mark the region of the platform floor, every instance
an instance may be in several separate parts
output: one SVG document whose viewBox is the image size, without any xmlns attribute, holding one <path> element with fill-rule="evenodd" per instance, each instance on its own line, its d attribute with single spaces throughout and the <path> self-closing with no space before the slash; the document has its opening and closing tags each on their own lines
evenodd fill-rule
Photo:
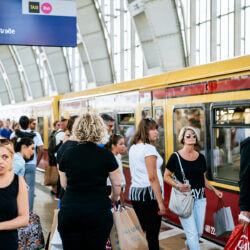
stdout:
<svg viewBox="0 0 250 250">
<path fill-rule="evenodd" d="M 58 201 L 55 201 L 53 196 L 50 193 L 50 188 L 43 186 L 43 179 L 44 173 L 37 170 L 36 182 L 34 210 L 40 217 L 41 221 L 45 240 L 47 240 L 48 234 L 50 231 L 53 218 L 54 210 L 58 205 Z M 160 240 L 160 244 L 161 250 L 180 250 L 184 249 L 185 236 L 184 231 L 174 226 L 168 224 L 162 221 L 161 231 L 159 236 Z M 204 239 L 200 240 L 202 250 L 221 250 L 224 248 L 215 244 Z"/>
</svg>

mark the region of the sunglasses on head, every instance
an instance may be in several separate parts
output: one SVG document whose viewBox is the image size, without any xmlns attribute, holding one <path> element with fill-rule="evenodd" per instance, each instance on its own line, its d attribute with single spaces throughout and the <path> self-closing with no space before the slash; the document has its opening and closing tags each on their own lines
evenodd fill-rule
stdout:
<svg viewBox="0 0 250 250">
<path fill-rule="evenodd" d="M 9 145 L 10 143 L 8 139 L 0 139 L 0 144 L 5 145 Z"/>
<path fill-rule="evenodd" d="M 185 137 L 189 139 L 189 138 L 193 137 L 191 138 L 196 138 L 196 134 L 186 134 Z"/>
</svg>

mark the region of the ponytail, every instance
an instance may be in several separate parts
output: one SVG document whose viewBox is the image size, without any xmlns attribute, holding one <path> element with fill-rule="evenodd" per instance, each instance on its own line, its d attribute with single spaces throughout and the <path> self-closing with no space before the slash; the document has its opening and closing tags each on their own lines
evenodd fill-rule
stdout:
<svg viewBox="0 0 250 250">
<path fill-rule="evenodd" d="M 21 150 L 22 145 L 24 145 L 28 147 L 29 146 L 33 144 L 34 144 L 34 142 L 31 138 L 27 137 L 22 137 L 24 138 L 17 137 L 15 136 L 12 140 L 11 138 L 12 145 L 13 143 L 14 151 L 16 152 L 20 152 Z"/>
<path fill-rule="evenodd" d="M 112 134 L 109 139 L 109 141 L 103 146 L 109 149 L 110 150 L 112 149 L 112 145 L 115 145 L 116 146 L 119 140 L 125 137 L 121 136 L 123 135 L 116 134 Z"/>
</svg>

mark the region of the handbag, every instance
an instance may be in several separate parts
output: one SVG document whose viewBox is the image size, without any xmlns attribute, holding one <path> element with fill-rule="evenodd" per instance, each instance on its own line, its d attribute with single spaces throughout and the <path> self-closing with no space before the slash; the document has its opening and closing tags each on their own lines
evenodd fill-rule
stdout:
<svg viewBox="0 0 250 250">
<path fill-rule="evenodd" d="M 189 192 L 185 192 L 185 194 L 178 190 L 174 187 L 172 187 L 169 204 L 169 210 L 179 217 L 185 218 L 189 217 L 192 213 L 194 200 L 191 190 Z M 179 156 L 177 152 L 174 153 L 177 155 L 181 171 L 183 178 L 184 184 L 189 185 L 189 181 L 185 178 L 185 174 L 183 170 L 181 162 Z M 178 178 L 174 178 L 177 183 L 182 183 L 176 179 Z"/>
<path fill-rule="evenodd" d="M 40 221 L 40 219 L 38 215 L 32 212 L 30 212 L 29 217 L 29 222 L 27 227 L 19 228 L 18 231 L 18 240 L 19 250 L 32 249 L 40 249 L 44 248 L 44 236 L 42 231 L 42 227 Z"/>
<path fill-rule="evenodd" d="M 58 176 L 58 170 L 56 166 L 48 166 L 50 165 L 46 166 L 44 178 L 44 185 L 47 186 L 53 186 L 57 184 Z"/>
<path fill-rule="evenodd" d="M 229 207 L 225 207 L 225 206 L 222 199 L 219 199 L 218 201 L 217 212 L 214 213 L 214 224 L 216 237 L 223 237 L 231 233 L 234 229 L 234 223 L 232 215 L 231 208 Z"/>
<path fill-rule="evenodd" d="M 110 237 L 111 244 L 112 248 L 112 250 L 148 250 L 148 246 L 145 234 L 142 229 L 140 225 L 139 221 L 135 213 L 134 209 L 124 209 L 121 211 L 114 211 L 113 214 L 114 224 L 111 230 Z"/>
</svg>

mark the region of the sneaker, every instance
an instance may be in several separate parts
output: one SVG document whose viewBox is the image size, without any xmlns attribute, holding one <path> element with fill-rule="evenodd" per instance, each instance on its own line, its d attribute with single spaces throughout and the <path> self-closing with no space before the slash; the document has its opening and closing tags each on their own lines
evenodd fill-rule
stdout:
<svg viewBox="0 0 250 250">
<path fill-rule="evenodd" d="M 57 196 L 53 199 L 56 201 L 59 201 L 60 199 L 61 198 Z"/>
</svg>

